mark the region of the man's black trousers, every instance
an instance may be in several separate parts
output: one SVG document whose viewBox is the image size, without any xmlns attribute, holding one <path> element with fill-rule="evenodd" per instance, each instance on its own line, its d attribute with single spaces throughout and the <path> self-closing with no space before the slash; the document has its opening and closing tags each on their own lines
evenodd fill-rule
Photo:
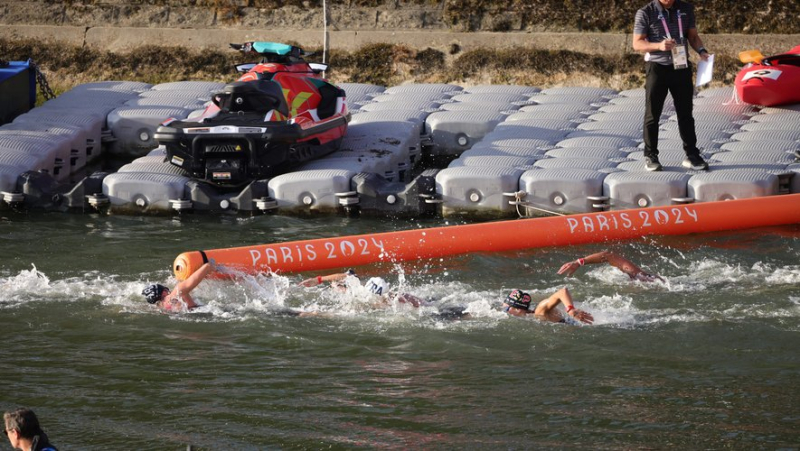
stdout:
<svg viewBox="0 0 800 451">
<path fill-rule="evenodd" d="M 646 62 L 646 108 L 643 127 L 643 137 L 645 146 L 644 153 L 646 157 L 658 156 L 658 144 L 659 120 L 662 113 L 665 100 L 668 93 L 672 95 L 678 120 L 679 133 L 683 143 L 683 148 L 687 156 L 699 154 L 693 114 L 693 101 L 694 89 L 692 77 L 692 64 L 683 69 L 676 69 L 671 65 L 663 65 L 651 62 Z"/>
</svg>

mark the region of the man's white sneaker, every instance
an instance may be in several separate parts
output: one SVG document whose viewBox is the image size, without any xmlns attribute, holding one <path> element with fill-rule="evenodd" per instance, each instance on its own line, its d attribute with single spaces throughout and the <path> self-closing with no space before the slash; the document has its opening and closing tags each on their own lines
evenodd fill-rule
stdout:
<svg viewBox="0 0 800 451">
<path fill-rule="evenodd" d="M 704 170 L 708 170 L 708 165 L 706 161 L 702 157 L 698 155 L 692 155 L 687 158 L 682 162 L 682 166 L 685 168 L 700 171 Z"/>
</svg>

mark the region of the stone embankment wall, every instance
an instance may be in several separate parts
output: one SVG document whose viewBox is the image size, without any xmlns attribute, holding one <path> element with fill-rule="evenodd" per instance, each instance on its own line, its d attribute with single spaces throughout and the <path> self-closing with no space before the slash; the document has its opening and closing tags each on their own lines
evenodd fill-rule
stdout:
<svg viewBox="0 0 800 451">
<path fill-rule="evenodd" d="M 380 43 L 400 44 L 415 48 L 433 48 L 438 50 L 527 46 L 553 50 L 566 50 L 597 54 L 630 52 L 630 31 L 635 10 L 644 4 L 644 0 L 616 0 L 600 2 L 585 0 L 339 0 L 328 1 L 327 37 L 330 48 L 352 51 L 369 44 Z M 0 37 L 53 40 L 115 51 L 127 50 L 144 44 L 224 49 L 229 42 L 258 39 L 296 42 L 307 47 L 322 47 L 325 40 L 322 1 L 304 0 L 145 0 L 69 1 L 13 0 L 0 3 Z M 735 2 L 724 0 L 706 0 L 697 3 L 699 29 L 712 49 L 727 54 L 749 48 L 759 48 L 766 53 L 777 53 L 800 43 L 800 3 L 795 0 L 746 0 Z"/>
<path fill-rule="evenodd" d="M 419 30 L 495 32 L 499 31 L 552 32 L 574 31 L 619 32 L 629 30 L 634 12 L 647 0 L 327 0 L 329 21 L 341 30 Z M 93 27 L 98 26 L 178 28 L 210 28 L 293 29 L 318 28 L 322 26 L 322 0 L 74 0 L 64 1 L 42 0 L 7 0 L 0 5 L 0 16 L 5 24 L 31 24 Z M 699 27 L 708 33 L 777 34 L 800 34 L 800 4 L 794 0 L 704 0 L 696 2 Z"/>
<path fill-rule="evenodd" d="M 130 79 L 153 83 L 192 79 L 230 80 L 230 66 L 239 58 L 227 43 L 262 40 L 292 43 L 318 52 L 327 48 L 322 57 L 333 66 L 327 77 L 334 81 L 384 84 L 445 82 L 460 84 L 523 84 L 539 86 L 577 85 L 610 87 L 619 90 L 642 86 L 642 58 L 631 50 L 631 31 L 634 14 L 647 0 L 382 0 L 327 0 L 327 22 L 321 0 L 69 0 L 0 0 L 0 59 L 35 59 L 50 77 L 58 91 L 69 89 L 75 84 L 98 79 Z M 800 44 L 800 3 L 796 0 L 702 0 L 697 0 L 698 26 L 707 48 L 717 55 L 714 85 L 729 85 L 741 67 L 736 55 L 742 50 L 759 49 L 767 55 L 780 53 Z"/>
</svg>

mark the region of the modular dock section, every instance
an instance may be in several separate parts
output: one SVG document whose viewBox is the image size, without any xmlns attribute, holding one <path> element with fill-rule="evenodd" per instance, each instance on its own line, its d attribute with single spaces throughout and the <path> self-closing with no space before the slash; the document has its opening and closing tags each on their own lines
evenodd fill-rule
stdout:
<svg viewBox="0 0 800 451">
<path fill-rule="evenodd" d="M 582 213 L 800 193 L 800 105 L 761 108 L 736 102 L 732 87 L 704 90 L 695 98 L 694 107 L 698 144 L 711 167 L 708 172 L 689 171 L 681 166 L 684 154 L 670 98 L 660 119 L 659 148 L 664 172 L 644 171 L 642 136 L 644 90 L 640 89 L 618 92 L 610 89 L 571 87 L 543 89 L 525 86 L 491 85 L 468 87 L 446 84 L 414 84 L 389 87 L 347 83 L 338 85 L 345 90 L 352 119 L 340 150 L 281 175 L 224 192 L 189 177 L 183 170 L 166 161 L 165 152 L 153 139 L 155 128 L 167 118 L 185 119 L 198 114 L 223 83 L 189 81 L 154 85 L 139 82 L 113 81 L 83 84 L 0 127 L 0 208 L 96 209 L 127 214 L 190 212 L 239 213 L 277 212 L 291 214 L 322 212 L 410 215 L 473 215 L 493 218 Z M 97 162 L 108 158 L 126 163 L 112 170 L 96 170 Z"/>
</svg>

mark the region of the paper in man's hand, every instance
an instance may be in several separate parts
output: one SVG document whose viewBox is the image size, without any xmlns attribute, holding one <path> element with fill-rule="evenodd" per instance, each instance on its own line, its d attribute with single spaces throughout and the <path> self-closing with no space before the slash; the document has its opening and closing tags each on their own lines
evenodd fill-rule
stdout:
<svg viewBox="0 0 800 451">
<path fill-rule="evenodd" d="M 714 55 L 710 54 L 707 60 L 700 60 L 697 65 L 696 86 L 698 87 L 709 83 L 712 79 L 713 68 L 714 62 Z"/>
</svg>

